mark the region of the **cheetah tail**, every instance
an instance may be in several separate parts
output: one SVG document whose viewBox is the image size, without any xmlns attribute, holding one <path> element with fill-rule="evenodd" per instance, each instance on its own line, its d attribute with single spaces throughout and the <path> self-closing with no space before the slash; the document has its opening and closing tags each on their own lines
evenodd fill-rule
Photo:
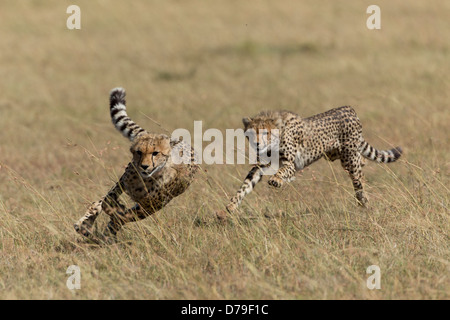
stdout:
<svg viewBox="0 0 450 320">
<path fill-rule="evenodd" d="M 110 93 L 110 113 L 112 122 L 117 130 L 121 132 L 123 136 L 127 138 L 132 141 L 139 135 L 146 132 L 146 131 L 129 118 L 126 111 L 126 102 L 125 98 L 126 94 L 123 88 L 118 87 L 113 89 Z"/>
<path fill-rule="evenodd" d="M 370 145 L 369 143 L 364 141 L 361 146 L 361 155 L 370 160 L 375 161 L 381 163 L 390 163 L 395 161 L 400 158 L 401 155 L 403 151 L 402 151 L 401 147 L 397 147 L 389 150 L 378 150 Z"/>
</svg>

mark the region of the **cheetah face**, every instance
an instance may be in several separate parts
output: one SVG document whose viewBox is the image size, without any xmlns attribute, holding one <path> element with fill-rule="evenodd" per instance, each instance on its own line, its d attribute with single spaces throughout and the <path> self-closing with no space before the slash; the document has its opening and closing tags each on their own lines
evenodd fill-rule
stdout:
<svg viewBox="0 0 450 320">
<path fill-rule="evenodd" d="M 130 150 L 133 155 L 133 163 L 136 169 L 143 178 L 149 178 L 155 175 L 164 168 L 169 158 L 171 151 L 170 138 L 164 135 L 144 134 L 136 138 Z"/>
<path fill-rule="evenodd" d="M 278 150 L 280 140 L 279 137 L 279 130 L 273 121 L 268 120 L 244 118 L 243 121 L 245 128 L 244 130 L 251 146 L 256 149 L 259 155 L 263 155 L 268 154 L 272 151 Z"/>
</svg>

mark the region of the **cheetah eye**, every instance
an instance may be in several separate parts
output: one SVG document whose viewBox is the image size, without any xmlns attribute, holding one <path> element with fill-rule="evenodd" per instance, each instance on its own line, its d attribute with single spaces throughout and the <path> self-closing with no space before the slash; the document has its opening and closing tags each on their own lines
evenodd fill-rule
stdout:
<svg viewBox="0 0 450 320">
<path fill-rule="evenodd" d="M 158 151 L 154 151 L 152 154 L 152 156 L 155 156 L 159 154 L 159 152 Z"/>
<path fill-rule="evenodd" d="M 142 152 L 139 150 L 137 150 L 136 153 L 138 156 L 142 156 Z"/>
</svg>

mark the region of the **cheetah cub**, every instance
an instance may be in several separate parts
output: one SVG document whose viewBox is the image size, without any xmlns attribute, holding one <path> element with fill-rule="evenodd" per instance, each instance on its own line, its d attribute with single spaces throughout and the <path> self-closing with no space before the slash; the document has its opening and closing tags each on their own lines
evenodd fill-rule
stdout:
<svg viewBox="0 0 450 320">
<path fill-rule="evenodd" d="M 91 231 L 95 220 L 102 211 L 110 216 L 110 221 L 104 233 L 106 239 L 114 241 L 117 233 L 124 224 L 143 219 L 163 208 L 167 204 L 174 198 L 183 193 L 190 185 L 198 168 L 193 148 L 185 142 L 178 140 L 174 140 L 163 134 L 149 133 L 129 118 L 126 112 L 125 90 L 121 88 L 114 88 L 110 94 L 110 113 L 113 124 L 120 132 L 132 142 L 130 150 L 133 157 L 119 180 L 104 198 L 93 203 L 88 209 L 86 213 L 74 226 L 75 230 L 84 236 L 89 237 L 93 235 Z M 124 191 L 136 204 L 131 208 L 126 208 L 119 198 Z M 192 161 L 173 161 L 172 155 L 188 157 Z"/>
<path fill-rule="evenodd" d="M 344 106 L 307 118 L 302 118 L 294 113 L 287 111 L 274 111 L 262 112 L 252 118 L 243 118 L 245 131 L 253 129 L 255 134 L 247 136 L 251 145 L 256 146 L 258 154 L 264 152 L 270 152 L 271 146 L 278 145 L 279 159 L 279 166 L 276 173 L 268 180 L 269 185 L 278 188 L 293 179 L 296 172 L 306 167 L 323 157 L 330 161 L 340 160 L 342 166 L 349 174 L 352 181 L 358 203 L 363 206 L 367 205 L 367 200 L 363 192 L 362 181 L 362 157 L 381 163 L 388 163 L 396 161 L 401 155 L 402 149 L 398 147 L 388 150 L 377 150 L 364 140 L 362 133 L 362 125 L 354 109 L 348 106 Z M 226 207 L 228 212 L 236 211 L 246 194 L 251 192 L 256 184 L 260 181 L 265 170 L 270 164 L 263 165 L 258 164 L 253 166 L 237 193 Z M 278 132 L 279 136 L 271 135 L 271 131 Z"/>
</svg>

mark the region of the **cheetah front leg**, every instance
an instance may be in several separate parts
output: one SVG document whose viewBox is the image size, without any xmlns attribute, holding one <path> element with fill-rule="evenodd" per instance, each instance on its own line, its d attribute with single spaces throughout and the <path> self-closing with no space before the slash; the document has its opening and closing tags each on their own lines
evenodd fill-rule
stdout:
<svg viewBox="0 0 450 320">
<path fill-rule="evenodd" d="M 122 210 L 126 207 L 119 201 L 119 197 L 123 192 L 123 191 L 119 183 L 116 184 L 108 193 L 104 198 L 95 202 L 91 204 L 84 216 L 77 221 L 74 225 L 75 230 L 83 236 L 90 237 L 92 233 L 92 228 L 95 221 L 99 214 L 104 211 L 109 215 L 111 215 L 111 210 L 117 210 L 121 209 Z"/>
<path fill-rule="evenodd" d="M 270 178 L 268 182 L 269 184 L 270 185 L 276 188 L 280 188 L 285 182 L 289 182 L 290 181 L 294 178 L 296 170 L 295 164 L 293 162 L 289 161 L 283 161 L 283 165 L 278 169 L 277 173 Z"/>
<path fill-rule="evenodd" d="M 104 234 L 107 240 L 115 240 L 117 233 L 125 224 L 131 222 L 135 222 L 144 219 L 158 210 L 160 208 L 149 208 L 145 211 L 138 203 L 134 207 L 123 211 L 117 211 L 111 214 L 111 219 L 106 228 Z"/>
<path fill-rule="evenodd" d="M 233 212 L 238 208 L 242 201 L 244 197 L 252 191 L 255 186 L 261 179 L 261 178 L 264 173 L 264 167 L 259 166 L 255 165 L 250 171 L 247 175 L 241 187 L 238 191 L 236 195 L 231 199 L 229 204 L 225 207 L 229 213 Z"/>
<path fill-rule="evenodd" d="M 91 236 L 91 231 L 95 220 L 101 212 L 102 210 L 102 206 L 103 200 L 99 200 L 91 204 L 87 210 L 84 216 L 77 221 L 74 225 L 74 229 L 79 233 L 84 236 L 87 237 Z"/>
</svg>

